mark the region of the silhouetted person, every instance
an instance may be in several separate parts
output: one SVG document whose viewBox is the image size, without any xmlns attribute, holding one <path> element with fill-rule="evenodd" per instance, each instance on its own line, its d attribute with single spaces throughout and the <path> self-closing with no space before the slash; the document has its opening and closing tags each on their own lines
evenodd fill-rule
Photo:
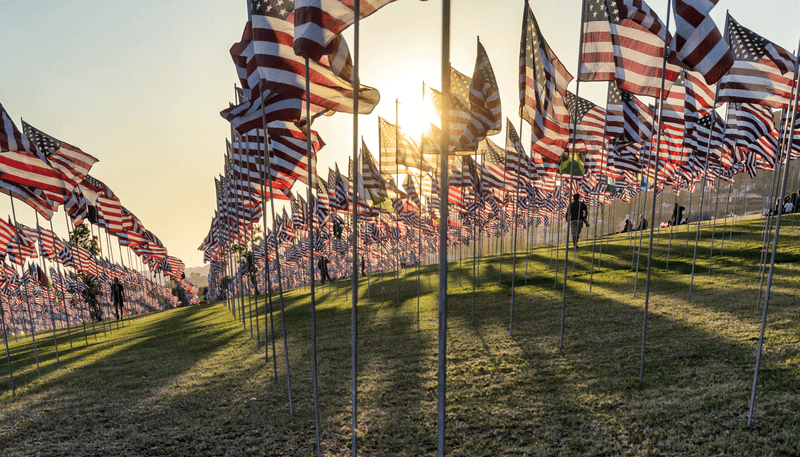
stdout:
<svg viewBox="0 0 800 457">
<path fill-rule="evenodd" d="M 672 216 L 671 224 L 674 225 L 680 225 L 683 218 L 683 212 L 686 208 L 676 203 L 675 204 L 675 205 Z"/>
<path fill-rule="evenodd" d="M 124 315 L 124 288 L 119 281 L 118 277 L 115 277 L 112 283 L 111 290 L 112 299 L 115 310 L 115 314 L 117 319 Z"/>
<path fill-rule="evenodd" d="M 648 227 L 648 222 L 645 218 L 644 215 L 641 215 L 639 225 L 637 226 L 635 230 L 646 230 Z"/>
<path fill-rule="evenodd" d="M 365 271 L 365 261 L 363 255 L 361 258 L 361 265 L 360 263 L 361 269 L 361 274 L 362 276 L 366 276 Z"/>
<path fill-rule="evenodd" d="M 631 219 L 626 219 L 624 223 L 624 226 L 621 232 L 622 233 L 626 233 L 631 231 L 632 229 L 632 224 L 630 220 Z"/>
<path fill-rule="evenodd" d="M 569 229 L 571 230 L 573 245 L 577 250 L 577 245 L 583 225 L 586 224 L 586 219 L 588 216 L 588 209 L 585 203 L 580 201 L 580 194 L 573 194 L 573 200 L 570 204 L 566 213 L 565 218 L 570 224 Z"/>
</svg>

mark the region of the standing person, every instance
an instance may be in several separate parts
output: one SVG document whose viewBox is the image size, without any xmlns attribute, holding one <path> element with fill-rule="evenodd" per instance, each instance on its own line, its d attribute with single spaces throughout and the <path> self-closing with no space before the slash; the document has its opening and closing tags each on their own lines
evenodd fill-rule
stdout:
<svg viewBox="0 0 800 457">
<path fill-rule="evenodd" d="M 117 277 L 115 277 L 111 287 L 111 291 L 112 299 L 115 310 L 115 314 L 117 319 L 124 315 L 124 288 Z"/>
<path fill-rule="evenodd" d="M 573 200 L 570 204 L 564 218 L 570 223 L 569 229 L 571 230 L 573 245 L 575 249 L 577 249 L 577 245 L 583 225 L 586 224 L 586 220 L 588 216 L 588 209 L 585 203 L 580 200 L 580 194 L 573 194 Z"/>
<path fill-rule="evenodd" d="M 671 225 L 680 225 L 683 218 L 683 213 L 685 209 L 685 207 L 680 205 L 676 202 L 675 204 L 672 217 Z"/>
<path fill-rule="evenodd" d="M 365 261 L 363 255 L 361 258 L 361 274 L 362 276 L 366 276 L 365 271 Z"/>
</svg>

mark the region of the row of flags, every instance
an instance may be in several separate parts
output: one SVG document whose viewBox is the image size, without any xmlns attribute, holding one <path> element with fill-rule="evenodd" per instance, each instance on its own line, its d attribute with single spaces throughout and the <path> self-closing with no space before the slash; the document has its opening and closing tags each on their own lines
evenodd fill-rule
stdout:
<svg viewBox="0 0 800 457">
<path fill-rule="evenodd" d="M 341 29 L 352 21 L 352 8 L 342 1 L 302 2 L 255 1 L 242 40 L 230 49 L 242 85 L 239 100 L 220 114 L 231 122 L 233 141 L 226 154 L 225 172 L 217 181 L 217 210 L 201 249 L 215 274 L 241 276 L 227 287 L 247 287 L 243 276 L 254 267 L 229 264 L 233 246 L 237 244 L 284 268 L 282 278 L 263 274 L 262 285 L 299 285 L 311 280 L 309 222 L 314 217 L 314 251 L 331 259 L 329 270 L 347 277 L 354 242 L 368 269 L 392 268 L 420 261 L 436 250 L 439 223 L 448 224 L 448 244 L 472 243 L 481 236 L 496 236 L 561 219 L 572 195 L 579 192 L 590 205 L 604 205 L 618 199 L 629 202 L 639 191 L 695 191 L 699 183 L 713 186 L 717 179 L 733 182 L 735 174 L 775 169 L 784 142 L 792 160 L 800 153 L 800 138 L 787 142 L 799 125 L 791 125 L 791 96 L 797 57 L 727 16 L 723 34 L 709 17 L 714 0 L 673 0 L 676 27 L 675 37 L 644 0 L 586 0 L 583 7 L 581 56 L 577 80 L 608 84 L 605 108 L 567 89 L 573 78 L 545 40 L 528 4 L 524 8 L 519 63 L 520 117 L 531 126 L 531 145 L 528 153 L 510 120 L 506 120 L 505 141 L 501 146 L 489 138 L 502 130 L 499 90 L 487 52 L 478 40 L 476 63 L 472 78 L 451 67 L 451 89 L 444 92 L 425 86 L 424 99 L 440 112 L 445 102 L 449 110 L 448 204 L 454 217 L 440 222 L 442 177 L 438 175 L 441 131 L 434 125 L 421 139 L 410 138 L 399 124 L 380 118 L 378 157 L 374 157 L 363 140 L 360 152 L 346 167 L 337 163 L 324 179 L 306 158 L 306 134 L 312 134 L 312 158 L 324 145 L 305 119 L 305 56 L 310 58 L 312 120 L 333 112 L 352 112 L 353 86 L 348 86 L 349 52 L 344 52 Z M 269 198 L 292 202 L 259 237 L 253 232 Z M 363 86 L 359 90 L 359 112 L 370 112 L 379 98 L 376 90 Z M 309 202 L 291 191 L 298 179 L 315 191 Z M 358 202 L 352 202 L 354 171 L 358 171 Z M 354 211 L 358 213 L 358 240 L 349 222 Z M 211 286 L 212 297 L 227 293 Z M 717 112 L 727 102 L 726 117 Z M 221 276 L 209 281 L 219 285 Z"/>
<path fill-rule="evenodd" d="M 179 259 L 169 255 L 167 249 L 155 234 L 145 228 L 140 219 L 124 206 L 117 195 L 104 183 L 88 173 L 98 159 L 77 147 L 47 134 L 23 120 L 19 129 L 4 107 L 0 106 L 0 192 L 25 203 L 36 211 L 37 227 L 33 229 L 15 221 L 0 220 L 0 298 L 3 302 L 3 317 L 8 325 L 15 324 L 12 314 L 22 296 L 33 297 L 36 304 L 46 293 L 34 290 L 29 295 L 20 288 L 20 281 L 14 269 L 7 266 L 6 261 L 24 269 L 28 259 L 34 259 L 41 255 L 44 259 L 67 267 L 69 272 L 53 276 L 54 269 L 46 273 L 36 265 L 48 284 L 66 284 L 65 278 L 79 278 L 78 274 L 101 280 L 101 286 L 106 288 L 116 274 L 132 277 L 132 270 L 114 264 L 106 259 L 96 257 L 81 245 L 63 241 L 52 231 L 38 225 L 39 215 L 49 222 L 60 205 L 76 228 L 87 221 L 117 238 L 119 245 L 129 248 L 154 273 L 162 273 L 175 281 L 196 301 L 197 288 L 184 280 L 184 263 Z M 158 310 L 156 299 L 151 294 L 161 296 L 161 303 L 178 304 L 169 290 L 142 278 L 135 277 L 130 284 L 142 285 L 132 295 L 137 302 Z M 63 309 L 80 313 L 82 299 L 79 294 L 68 295 L 66 286 L 53 293 L 59 296 Z M 28 319 L 27 327 L 42 328 L 37 319 L 17 313 L 17 319 Z M 112 256 L 110 238 L 107 238 L 107 256 Z M 64 301 L 72 306 L 63 306 Z"/>
</svg>

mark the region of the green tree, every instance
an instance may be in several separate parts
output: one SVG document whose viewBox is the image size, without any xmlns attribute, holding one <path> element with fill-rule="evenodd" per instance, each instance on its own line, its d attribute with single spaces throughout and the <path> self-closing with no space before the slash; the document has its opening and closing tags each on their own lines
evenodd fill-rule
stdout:
<svg viewBox="0 0 800 457">
<path fill-rule="evenodd" d="M 95 279 L 83 273 L 79 273 L 79 276 L 86 286 L 82 293 L 83 298 L 89 307 L 90 313 L 93 319 L 101 322 L 103 318 L 101 309 L 98 301 L 98 297 L 101 292 L 99 282 Z M 93 255 L 97 255 L 100 251 L 98 238 L 92 235 L 86 223 L 75 227 L 70 236 L 69 241 L 86 249 Z"/>
</svg>

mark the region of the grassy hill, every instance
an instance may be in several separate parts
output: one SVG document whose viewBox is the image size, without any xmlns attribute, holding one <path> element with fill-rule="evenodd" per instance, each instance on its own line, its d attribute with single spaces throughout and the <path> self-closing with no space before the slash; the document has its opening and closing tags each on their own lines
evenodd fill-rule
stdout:
<svg viewBox="0 0 800 457">
<path fill-rule="evenodd" d="M 661 232 L 653 260 L 643 384 L 639 382 L 647 258 L 642 256 L 635 298 L 632 292 L 636 274 L 631 268 L 634 241 L 621 235 L 604 240 L 601 266 L 595 265 L 590 292 L 592 247 L 583 243 L 568 267 L 564 349 L 559 351 L 564 263 L 554 270 L 549 247 L 532 248 L 526 285 L 526 257 L 518 256 L 513 335 L 509 335 L 511 254 L 481 260 L 473 325 L 472 261 L 451 262 L 448 295 L 447 445 L 449 455 L 797 455 L 800 451 L 800 358 L 797 291 L 800 231 L 785 221 L 770 302 L 753 428 L 745 427 L 762 313 L 757 309 L 760 220 L 737 223 L 721 254 L 719 230 L 709 277 L 710 227 L 704 226 L 691 302 L 687 298 L 692 256 L 684 226 L 674 233 L 667 272 L 668 232 Z M 0 447 L 6 455 L 313 455 L 315 434 L 312 398 L 309 291 L 305 288 L 285 293 L 286 325 L 294 414 L 290 416 L 277 293 L 273 299 L 277 359 L 265 358 L 263 301 L 258 299 L 258 319 L 250 320 L 247 297 L 245 326 L 222 304 L 188 307 L 141 317 L 105 334 L 99 325 L 84 338 L 83 328 L 70 329 L 74 349 L 70 351 L 66 331 L 58 331 L 61 363 L 55 361 L 52 333 L 36 334 L 42 376 L 37 378 L 30 337 L 10 341 L 17 396 L 11 396 L 5 359 L 0 370 Z M 437 277 L 435 267 L 422 272 L 418 315 L 416 270 L 370 278 L 361 282 L 358 315 L 358 445 L 360 455 L 435 455 L 436 442 Z M 350 447 L 351 320 L 348 281 L 317 288 L 317 355 L 323 455 L 348 455 Z"/>
</svg>

